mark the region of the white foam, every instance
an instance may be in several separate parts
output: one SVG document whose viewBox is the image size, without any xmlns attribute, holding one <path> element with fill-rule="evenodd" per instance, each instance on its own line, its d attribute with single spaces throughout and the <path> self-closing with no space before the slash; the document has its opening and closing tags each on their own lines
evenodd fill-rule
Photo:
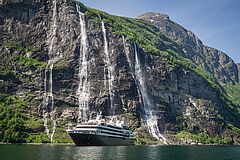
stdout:
<svg viewBox="0 0 240 160">
<path fill-rule="evenodd" d="M 166 139 L 160 132 L 158 126 L 158 118 L 154 115 L 153 114 L 153 105 L 148 95 L 147 90 L 144 73 L 143 72 L 137 49 L 136 44 L 134 44 L 135 56 L 135 78 L 137 82 L 136 82 L 140 91 L 139 97 L 140 97 L 143 102 L 142 101 L 144 112 L 143 119 L 145 123 L 147 126 L 149 133 L 153 135 L 152 136 L 159 140 L 162 139 L 166 144 Z"/>
<path fill-rule="evenodd" d="M 81 10 L 80 6 L 76 4 L 77 11 L 79 16 L 79 20 L 81 29 L 81 52 L 79 60 L 79 75 L 78 73 L 79 80 L 78 91 L 77 91 L 79 103 L 79 109 L 78 124 L 80 121 L 87 121 L 88 119 L 89 106 L 90 88 L 89 78 L 88 71 L 89 63 L 88 59 L 89 57 L 88 46 L 87 37 L 86 22 L 84 13 L 81 12 Z"/>
</svg>

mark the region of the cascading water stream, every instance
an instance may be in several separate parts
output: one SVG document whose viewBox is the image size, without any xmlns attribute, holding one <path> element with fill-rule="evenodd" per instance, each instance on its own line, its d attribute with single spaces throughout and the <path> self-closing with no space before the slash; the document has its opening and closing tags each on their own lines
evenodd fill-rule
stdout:
<svg viewBox="0 0 240 160">
<path fill-rule="evenodd" d="M 104 86 L 108 89 L 110 98 L 110 107 L 112 112 L 112 116 L 116 115 L 115 114 L 115 110 L 114 97 L 113 83 L 114 79 L 113 70 L 112 62 L 111 61 L 109 52 L 108 47 L 107 37 L 105 25 L 103 19 L 101 22 L 102 26 L 102 30 L 104 41 L 104 53 L 106 58 L 105 63 L 105 71 L 107 68 L 107 79 L 106 76 L 106 72 L 104 72 L 104 81 L 106 82 L 108 79 L 108 85 L 109 86 Z M 101 17 L 99 14 L 99 18 L 101 19 Z M 106 85 L 106 83 L 104 84 Z"/>
<path fill-rule="evenodd" d="M 52 121 L 53 125 L 52 130 L 52 134 L 50 135 L 50 139 L 52 143 L 53 141 L 53 137 L 55 133 L 56 127 L 55 111 L 54 104 L 53 89 L 53 60 L 50 66 L 50 90 L 49 95 L 51 104 L 50 111 L 50 117 Z"/>
<path fill-rule="evenodd" d="M 48 119 L 47 121 L 48 113 L 48 100 L 49 102 L 48 98 L 49 99 L 48 95 L 47 86 L 47 71 L 48 71 L 46 67 L 45 71 L 44 86 L 44 98 L 43 102 L 44 106 L 43 116 L 44 120 L 45 133 L 49 136 L 49 131 L 50 133 L 48 126 Z"/>
<path fill-rule="evenodd" d="M 53 138 L 55 133 L 56 127 L 56 122 L 55 115 L 56 109 L 54 106 L 53 86 L 53 72 L 54 62 L 56 61 L 57 57 L 55 57 L 55 55 L 53 51 L 54 47 L 54 44 L 56 40 L 57 22 L 57 0 L 53 0 L 53 15 L 52 17 L 53 23 L 51 27 L 51 37 L 49 49 L 49 55 L 50 57 L 48 61 L 48 65 L 45 70 L 44 87 L 44 113 L 43 113 L 45 132 L 50 138 L 51 142 L 53 142 Z M 48 119 L 49 115 L 53 124 L 52 129 L 51 136 L 50 134 L 50 130 L 48 126 Z M 48 79 L 48 75 L 49 77 L 49 82 L 47 81 Z"/>
<path fill-rule="evenodd" d="M 145 79 L 143 73 L 142 67 L 140 61 L 136 45 L 134 42 L 135 60 L 135 77 L 137 80 L 137 84 L 139 89 L 140 89 L 141 95 L 143 103 L 142 102 L 144 111 L 143 119 L 148 128 L 149 133 L 151 133 L 153 137 L 157 138 L 158 140 L 161 139 L 166 143 L 166 140 L 160 132 L 158 126 L 157 117 L 153 115 L 153 105 L 150 101 L 150 99 L 147 92 L 147 88 L 145 83 Z"/>
<path fill-rule="evenodd" d="M 81 28 L 81 43 L 82 55 L 81 53 L 79 60 L 79 72 L 78 77 L 79 75 L 79 84 L 77 94 L 78 94 L 79 106 L 79 113 L 78 122 L 79 124 L 80 120 L 85 121 L 87 121 L 88 117 L 89 107 L 90 86 L 90 84 L 88 78 L 88 64 L 89 66 L 88 60 L 89 54 L 88 49 L 87 36 L 86 25 L 85 16 L 81 11 L 81 9 L 79 5 L 76 5 L 77 11 L 79 15 L 80 24 Z"/>
<path fill-rule="evenodd" d="M 123 35 L 122 37 L 124 49 L 124 53 L 125 51 L 127 59 L 129 66 L 129 67 L 132 72 L 132 65 L 131 60 L 129 55 L 130 53 L 126 46 L 126 43 L 125 38 Z"/>
</svg>

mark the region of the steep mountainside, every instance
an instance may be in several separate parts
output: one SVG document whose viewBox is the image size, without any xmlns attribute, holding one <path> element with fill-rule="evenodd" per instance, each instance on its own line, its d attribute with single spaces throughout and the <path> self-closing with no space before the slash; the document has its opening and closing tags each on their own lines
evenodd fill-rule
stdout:
<svg viewBox="0 0 240 160">
<path fill-rule="evenodd" d="M 238 70 L 237 66 L 231 58 L 224 53 L 213 48 L 203 45 L 202 41 L 198 38 L 195 34 L 176 23 L 170 20 L 168 16 L 164 14 L 158 13 L 149 12 L 139 16 L 139 19 L 147 20 L 154 25 L 159 29 L 168 36 L 175 40 L 179 45 L 182 51 L 182 55 L 185 56 L 193 61 L 215 76 L 221 83 L 229 83 L 234 84 L 239 82 Z"/>
<path fill-rule="evenodd" d="M 236 106 L 229 98 L 220 83 L 238 83 L 238 71 L 233 61 L 226 55 L 214 49 L 205 46 L 190 32 L 168 20 L 167 16 L 162 17 L 169 23 L 178 26 L 172 31 L 163 31 L 161 26 L 170 26 L 162 20 L 153 25 L 147 21 L 141 19 L 137 19 L 113 16 L 101 11 L 89 8 L 78 2 L 70 0 L 42 0 L 34 1 L 13 1 L 0 5 L 0 89 L 0 141 L 5 142 L 70 142 L 69 138 L 65 133 L 66 128 L 90 117 L 97 112 L 102 112 L 106 119 L 119 119 L 124 117 L 130 128 L 136 132 L 139 144 L 157 140 L 172 144 L 211 143 L 226 144 L 239 143 L 240 117 Z"/>
<path fill-rule="evenodd" d="M 240 78 L 240 64 L 238 62 L 237 67 L 238 65 L 238 70 L 239 72 L 238 73 Z"/>
</svg>

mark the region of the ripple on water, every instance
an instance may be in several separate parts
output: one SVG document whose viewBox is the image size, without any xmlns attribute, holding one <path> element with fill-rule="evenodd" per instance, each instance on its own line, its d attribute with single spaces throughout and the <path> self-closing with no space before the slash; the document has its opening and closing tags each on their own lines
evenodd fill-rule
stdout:
<svg viewBox="0 0 240 160">
<path fill-rule="evenodd" d="M 92 147 L 79 147 L 59 145 L 0 145 L 0 159 L 7 160 L 67 160 L 76 160 L 80 159 L 87 160 L 137 160 L 147 160 L 145 159 L 154 160 L 212 160 L 238 160 L 240 156 L 240 146 L 127 146 L 129 147 L 121 146 L 116 147 L 114 146 Z"/>
</svg>

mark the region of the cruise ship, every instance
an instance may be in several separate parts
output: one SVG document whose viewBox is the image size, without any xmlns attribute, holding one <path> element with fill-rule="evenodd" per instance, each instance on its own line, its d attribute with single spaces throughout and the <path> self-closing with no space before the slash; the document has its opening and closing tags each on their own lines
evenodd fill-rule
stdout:
<svg viewBox="0 0 240 160">
<path fill-rule="evenodd" d="M 93 120 L 89 120 L 86 122 L 82 122 L 72 129 L 68 129 L 67 131 L 70 136 L 74 142 L 76 146 L 125 146 L 134 145 L 134 141 L 135 139 L 133 134 L 131 130 L 125 125 L 124 121 L 118 121 L 115 123 L 111 122 L 111 120 L 108 124 L 101 116 L 97 116 L 97 118 Z"/>
</svg>

